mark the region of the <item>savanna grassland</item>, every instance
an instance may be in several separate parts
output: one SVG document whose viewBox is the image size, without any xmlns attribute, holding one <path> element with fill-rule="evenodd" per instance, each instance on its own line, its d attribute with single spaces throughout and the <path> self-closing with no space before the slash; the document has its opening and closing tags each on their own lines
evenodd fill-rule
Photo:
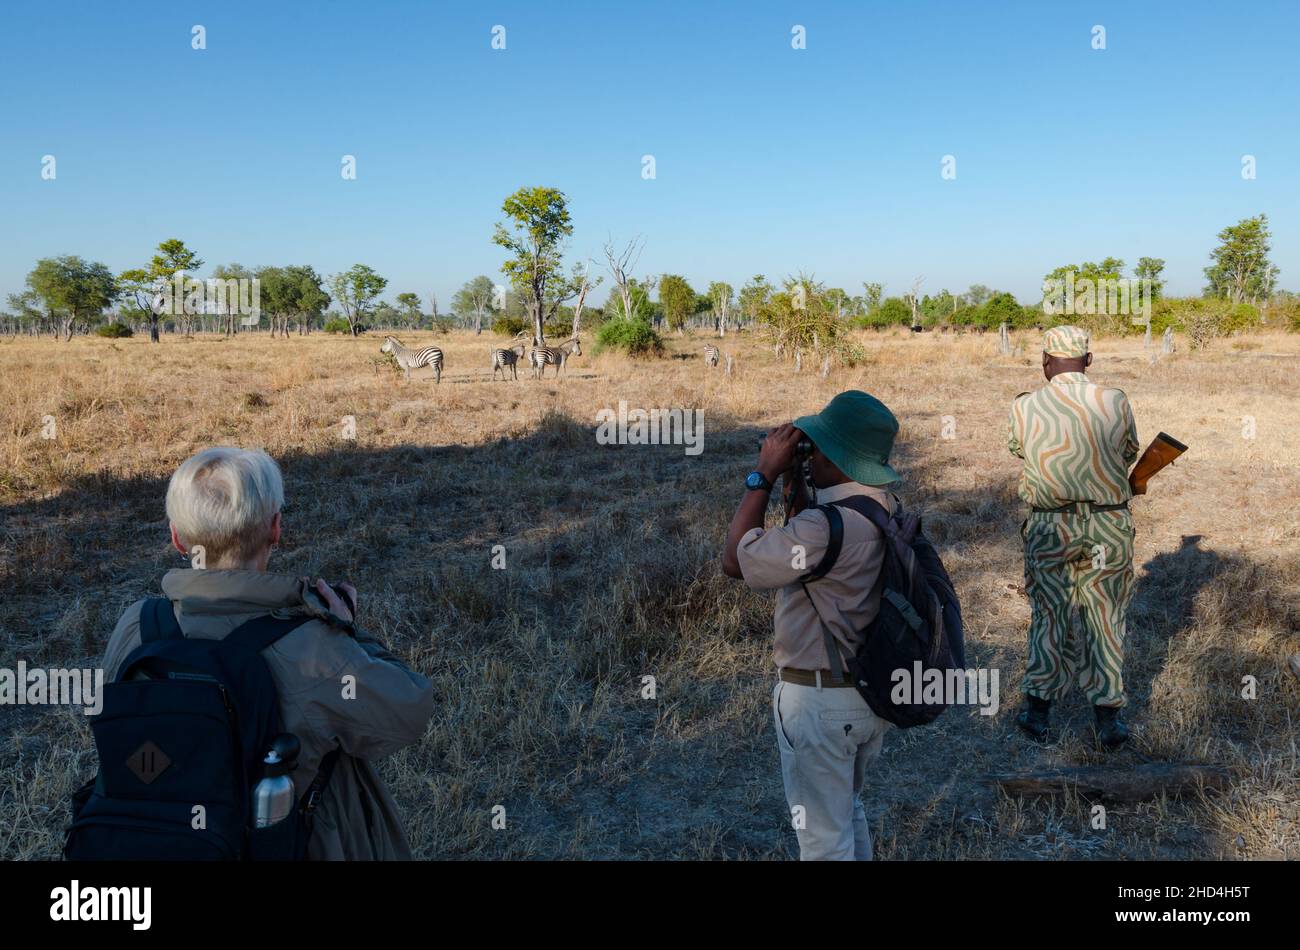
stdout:
<svg viewBox="0 0 1300 950">
<path fill-rule="evenodd" d="M 1144 443 L 1163 429 L 1191 447 L 1135 504 L 1137 589 L 1130 615 L 1126 672 L 1133 741 L 1109 757 L 1092 746 L 1090 710 L 1076 692 L 1054 712 L 1064 737 L 1052 747 L 1031 746 L 1014 728 L 1029 611 L 1022 584 L 1016 462 L 1004 445 L 1011 397 L 1042 382 L 1035 333 L 1018 336 L 1016 356 L 999 356 L 995 336 L 864 333 L 865 363 L 801 374 L 749 332 L 720 342 L 737 360 L 732 377 L 702 364 L 703 336 L 671 338 L 666 358 L 641 363 L 613 354 L 575 357 L 564 380 L 491 382 L 487 350 L 498 340 L 458 331 L 435 338 L 447 353 L 443 382 L 405 381 L 377 352 L 382 336 L 236 337 L 0 341 L 0 666 L 94 666 L 121 611 L 183 562 L 168 546 L 162 498 L 170 471 L 198 448 L 219 443 L 266 447 L 286 473 L 284 540 L 271 569 L 352 580 L 361 591 L 361 621 L 436 683 L 440 709 L 423 741 L 382 764 L 421 858 L 789 858 L 798 852 L 787 819 L 771 717 L 770 596 L 751 593 L 719 572 L 719 548 L 763 429 L 821 407 L 838 390 L 861 387 L 889 403 L 903 424 L 896 457 L 908 506 L 920 508 L 956 582 L 966 616 L 969 664 L 1000 670 L 1001 706 L 993 717 L 956 707 L 931 727 L 890 733 L 864 794 L 880 859 L 1300 857 L 1297 732 L 1300 686 L 1286 664 L 1300 649 L 1299 337 L 1260 334 L 1149 362 L 1137 340 L 1099 340 L 1092 378 L 1128 391 Z M 70 793 L 96 765 L 86 716 L 68 708 L 0 707 L 0 859 L 56 857 Z M 1014 800 L 989 789 L 989 772 L 1101 763 L 1210 762 L 1232 770 L 1231 790 L 1110 807 L 1106 830 L 1093 830 L 1082 798 Z M 594 438 L 596 412 L 619 404 L 704 410 L 704 454 L 689 458 L 680 446 L 600 446 Z M 507 829 L 491 829 L 492 806 L 505 805 Z M 505 546 L 507 569 L 491 569 L 492 546 Z M 1241 698 L 1245 676 L 1258 682 L 1255 699 Z M 655 676 L 656 698 L 643 698 L 643 676 Z M 42 438 L 43 417 L 52 416 L 57 437 Z M 406 344 L 433 343 L 433 334 L 410 334 Z M 956 438 L 940 437 L 948 415 Z"/>
</svg>

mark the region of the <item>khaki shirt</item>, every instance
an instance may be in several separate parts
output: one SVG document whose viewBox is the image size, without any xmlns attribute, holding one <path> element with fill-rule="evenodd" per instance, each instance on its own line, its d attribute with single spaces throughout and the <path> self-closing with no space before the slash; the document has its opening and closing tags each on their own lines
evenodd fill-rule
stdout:
<svg viewBox="0 0 1300 950">
<path fill-rule="evenodd" d="M 1020 497 L 1034 507 L 1057 508 L 1078 500 L 1107 505 L 1125 503 L 1132 496 L 1127 474 L 1140 449 L 1133 412 L 1123 390 L 1093 384 L 1084 373 L 1071 372 L 1058 374 L 1036 392 L 1022 394 L 1014 399 L 1009 421 L 1008 449 L 1024 461 L 1019 487 Z"/>
<path fill-rule="evenodd" d="M 371 763 L 421 739 L 436 707 L 430 680 L 409 669 L 374 638 L 360 630 L 355 638 L 325 621 L 328 613 L 318 594 L 297 577 L 249 570 L 199 570 L 186 568 L 169 571 L 162 580 L 162 591 L 173 603 L 179 625 L 187 638 L 222 639 L 247 620 L 270 613 L 282 617 L 306 614 L 314 617 L 262 652 L 277 686 L 283 728 L 301 740 L 299 764 L 292 776 L 299 799 L 317 773 L 322 756 L 337 746 L 342 751 L 316 815 L 307 853 L 310 860 L 388 860 L 412 857 L 395 803 Z M 112 680 L 125 657 L 140 644 L 140 601 L 126 609 L 109 641 L 104 661 L 105 676 Z M 345 697 L 342 677 L 355 676 L 355 696 Z"/>
<path fill-rule="evenodd" d="M 841 508 L 844 530 L 842 549 L 834 567 L 826 576 L 806 584 L 814 609 L 797 579 L 815 568 L 825 552 L 829 537 L 829 525 L 825 515 L 814 508 L 798 513 L 785 527 L 753 528 L 740 539 L 737 555 L 744 581 L 752 590 L 777 590 L 774 654 L 776 667 L 803 670 L 831 670 L 818 613 L 848 657 L 854 654 L 863 641 L 862 631 L 878 615 L 880 597 L 876 585 L 884 557 L 883 540 L 877 528 L 857 512 Z M 817 491 L 818 504 L 826 504 L 861 493 L 894 511 L 893 497 L 885 489 L 848 482 Z M 796 559 L 796 545 L 803 548 L 802 559 Z"/>
</svg>

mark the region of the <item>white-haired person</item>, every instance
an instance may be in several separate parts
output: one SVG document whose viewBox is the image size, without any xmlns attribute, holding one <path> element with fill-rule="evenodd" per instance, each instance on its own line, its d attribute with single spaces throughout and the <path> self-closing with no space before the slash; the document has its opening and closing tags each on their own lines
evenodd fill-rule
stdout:
<svg viewBox="0 0 1300 950">
<path fill-rule="evenodd" d="M 245 622 L 264 615 L 310 618 L 261 652 L 275 682 L 283 729 L 297 736 L 302 745 L 293 779 L 297 796 L 306 795 L 328 752 L 339 751 L 316 811 L 306 854 L 309 860 L 409 859 L 410 849 L 395 804 L 371 763 L 421 739 L 435 708 L 431 684 L 353 623 L 357 593 L 349 583 L 339 585 L 350 605 L 328 583 L 267 571 L 268 561 L 281 536 L 284 489 L 279 466 L 263 451 L 219 447 L 206 449 L 183 462 L 170 479 L 165 501 L 172 545 L 191 560 L 191 567 L 167 571 L 160 584 L 184 638 L 222 639 Z M 141 643 L 141 616 L 146 600 L 129 606 L 114 630 L 104 658 L 105 676 L 113 680 L 122 661 Z"/>
</svg>

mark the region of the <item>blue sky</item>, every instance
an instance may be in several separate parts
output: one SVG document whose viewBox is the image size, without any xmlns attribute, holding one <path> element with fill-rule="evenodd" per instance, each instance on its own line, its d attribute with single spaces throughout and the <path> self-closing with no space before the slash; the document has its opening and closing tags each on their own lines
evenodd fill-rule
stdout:
<svg viewBox="0 0 1300 950">
<path fill-rule="evenodd" d="M 1171 292 L 1194 293 L 1218 229 L 1261 211 L 1269 214 L 1281 286 L 1300 290 L 1300 83 L 1294 63 L 1300 4 L 871 2 L 437 3 L 432 2 L 182 3 L 42 3 L 6 5 L 0 38 L 0 306 L 39 257 L 71 252 L 121 269 L 145 263 L 160 239 L 180 236 L 211 265 L 309 263 L 326 274 L 363 261 L 390 279 L 387 293 L 435 291 L 445 310 L 457 286 L 480 272 L 498 279 L 502 252 L 489 241 L 504 196 L 524 184 L 546 184 L 567 192 L 575 228 L 568 259 L 598 258 L 605 238 L 645 237 L 640 272 L 684 274 L 701 292 L 710 280 L 805 272 L 855 293 L 870 279 L 898 295 L 923 273 L 927 292 L 982 283 L 1032 298 L 1045 272 L 1068 261 L 1165 257 Z M 357 180 L 339 176 L 344 154 L 357 156 Z M 41 180 L 42 155 L 57 158 L 57 179 Z M 206 27 L 206 51 L 190 48 L 194 24 Z M 1244 154 L 1256 156 L 1257 180 L 1240 176 Z M 506 27 L 506 50 L 491 50 L 491 28 Z M 956 156 L 956 180 L 939 175 L 944 155 Z M 806 27 L 807 49 L 790 48 L 795 24 Z M 644 154 L 655 156 L 657 178 L 641 178 Z M 1096 24 L 1106 28 L 1106 50 L 1090 48 Z"/>
</svg>

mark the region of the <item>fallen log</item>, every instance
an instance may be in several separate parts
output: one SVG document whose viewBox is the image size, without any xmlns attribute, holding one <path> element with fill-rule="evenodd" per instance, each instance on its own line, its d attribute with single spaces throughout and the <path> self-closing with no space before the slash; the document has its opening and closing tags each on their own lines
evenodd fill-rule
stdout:
<svg viewBox="0 0 1300 950">
<path fill-rule="evenodd" d="M 1057 795 L 1072 792 L 1087 798 L 1097 798 L 1120 802 L 1134 802 L 1153 798 L 1161 794 L 1179 795 L 1185 790 L 1198 788 L 1223 789 L 1229 784 L 1230 774 L 1227 769 L 1216 766 L 1170 763 L 1154 763 L 1125 767 L 1075 767 L 1019 773 L 996 773 L 989 776 L 994 784 L 1010 795 L 1019 796 Z"/>
</svg>

